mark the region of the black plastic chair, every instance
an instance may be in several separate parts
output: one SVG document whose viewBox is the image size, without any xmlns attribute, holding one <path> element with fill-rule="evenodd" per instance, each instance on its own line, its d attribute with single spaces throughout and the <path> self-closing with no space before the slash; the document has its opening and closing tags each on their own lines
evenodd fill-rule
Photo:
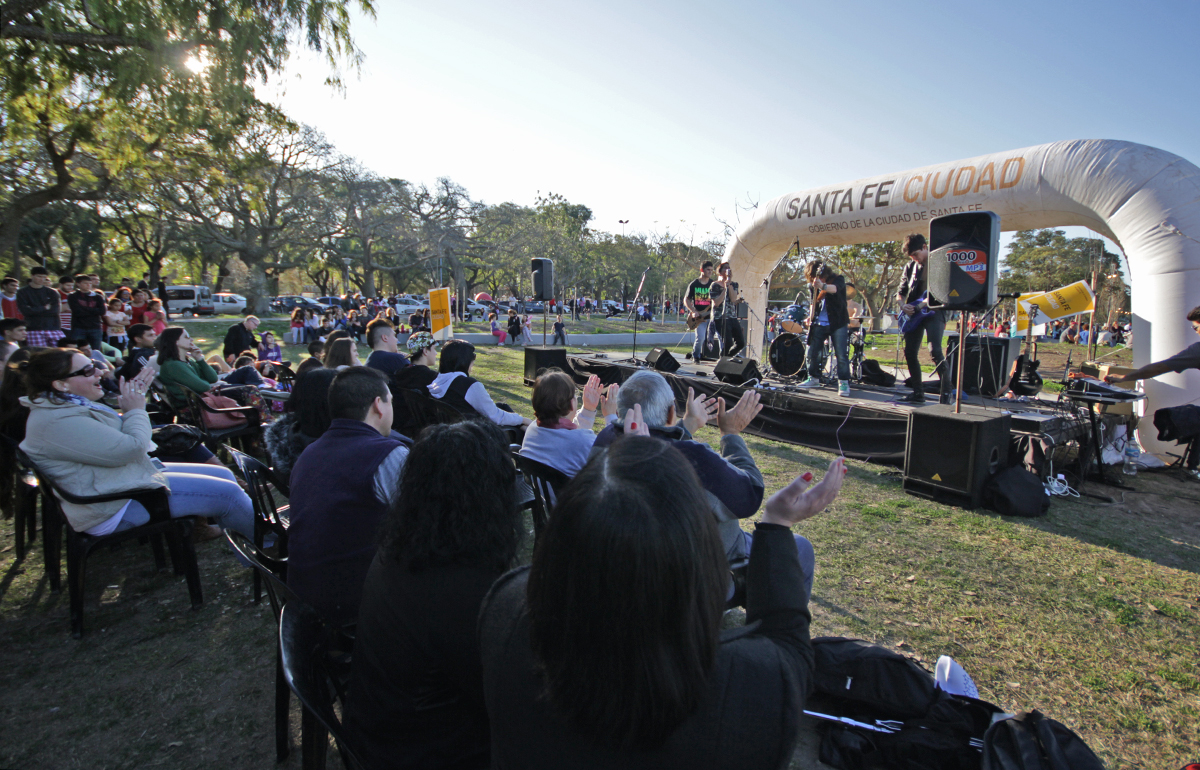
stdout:
<svg viewBox="0 0 1200 770">
<path fill-rule="evenodd" d="M 189 418 L 188 422 L 199 428 L 204 435 L 204 443 L 209 450 L 215 452 L 220 444 L 227 441 L 236 440 L 240 442 L 248 436 L 258 436 L 261 432 L 259 411 L 253 407 L 245 406 L 222 408 L 213 407 L 203 401 L 201 395 L 185 388 L 188 404 Z M 205 425 L 204 414 L 224 414 L 228 415 L 241 414 L 246 416 L 246 421 L 243 425 L 219 429 L 210 428 Z"/>
<path fill-rule="evenodd" d="M 150 415 L 152 423 L 157 425 L 187 422 L 177 407 L 171 402 L 164 386 L 157 380 L 153 380 L 147 393 L 147 411 Z"/>
<path fill-rule="evenodd" d="M 289 488 L 280 482 L 271 469 L 260 461 L 226 444 L 223 448 L 228 452 L 247 486 L 255 514 L 254 529 L 254 546 L 261 551 L 265 548 L 265 540 L 268 533 L 274 534 L 276 541 L 276 549 L 284 570 L 279 576 L 286 581 L 287 535 L 290 522 L 287 516 L 291 505 L 278 506 L 268 484 L 285 494 Z M 257 570 L 254 574 L 254 600 L 257 604 L 261 599 L 261 577 Z"/>
<path fill-rule="evenodd" d="M 298 600 L 295 594 L 285 583 L 286 567 L 286 558 L 276 558 L 268 555 L 242 534 L 226 528 L 225 535 L 232 548 L 246 561 L 253 565 L 257 577 L 264 582 L 273 614 L 279 628 L 283 608 L 287 603 Z M 285 761 L 290 753 L 290 726 L 289 722 L 290 700 L 290 690 L 284 674 L 280 647 L 276 644 L 275 689 L 275 737 L 278 763 Z"/>
<path fill-rule="evenodd" d="M 23 464 L 17 457 L 18 442 L 9 436 L 0 434 L 0 466 L 3 477 L 0 481 L 0 495 L 4 495 L 5 516 L 12 515 L 15 540 L 15 553 L 18 561 L 24 560 L 27 542 L 31 545 L 36 538 L 37 526 L 36 522 L 38 485 L 32 470 Z"/>
<path fill-rule="evenodd" d="M 301 601 L 293 599 L 283 606 L 280 625 L 280 647 L 283 671 L 288 684 L 303 704 L 302 731 L 303 767 L 307 770 L 324 770 L 328 731 L 334 737 L 344 766 L 350 770 L 360 770 L 364 767 L 346 741 L 341 723 L 333 707 L 340 700 L 344 706 L 344 684 L 350 656 L 345 652 L 346 640 L 338 631 L 325 623 L 316 611 Z"/>
<path fill-rule="evenodd" d="M 162 572 L 167 567 L 160 537 L 165 535 L 176 574 L 185 574 L 193 609 L 201 607 L 203 600 L 196 554 L 191 539 L 192 522 L 187 518 L 171 518 L 168 491 L 164 488 L 146 488 L 125 490 L 107 495 L 81 496 L 66 492 L 40 470 L 25 453 L 18 449 L 18 461 L 33 470 L 43 494 L 43 536 L 46 559 L 46 570 L 53 591 L 60 591 L 60 573 L 61 531 L 66 530 L 67 571 L 72 635 L 77 639 L 83 636 L 83 599 L 87 558 L 96 547 L 147 536 L 152 546 L 157 568 Z M 136 500 L 150 513 L 150 523 L 102 536 L 96 536 L 74 531 L 61 508 L 60 499 L 80 506 L 126 499 Z M 50 511 L 57 512 L 57 520 L 52 516 Z"/>
<path fill-rule="evenodd" d="M 548 520 L 549 514 L 555 505 L 557 496 L 570 480 L 566 474 L 545 464 L 520 455 L 514 450 L 513 455 L 517 468 L 533 491 L 534 497 L 532 512 L 535 534 L 535 541 L 539 538 Z"/>
</svg>

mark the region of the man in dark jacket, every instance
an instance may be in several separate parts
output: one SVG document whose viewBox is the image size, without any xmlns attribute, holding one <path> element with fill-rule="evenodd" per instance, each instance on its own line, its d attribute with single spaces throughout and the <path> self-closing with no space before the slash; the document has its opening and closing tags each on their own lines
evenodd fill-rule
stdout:
<svg viewBox="0 0 1200 770">
<path fill-rule="evenodd" d="M 800 387 L 816 387 L 820 385 L 820 351 L 826 339 L 832 339 L 834 352 L 837 362 L 838 394 L 844 397 L 850 397 L 850 369 L 848 351 L 848 328 L 849 320 L 845 278 L 835 272 L 824 262 L 813 262 L 806 269 L 806 277 L 820 299 L 811 309 L 808 342 L 808 378 Z"/>
<path fill-rule="evenodd" d="M 906 383 L 913 388 L 913 393 L 901 400 L 917 403 L 926 401 L 922 382 L 923 376 L 918 357 L 923 337 L 928 336 L 930 352 L 941 377 L 941 381 L 945 384 L 944 367 L 944 357 L 941 344 L 945 326 L 945 317 L 941 311 L 936 311 L 904 333 L 904 353 L 910 376 Z M 901 304 L 901 312 L 907 317 L 927 310 L 920 301 L 927 293 L 927 266 L 929 250 L 926 238 L 920 234 L 911 234 L 905 238 L 902 248 L 910 259 L 903 272 L 901 286 L 896 298 Z"/>
<path fill-rule="evenodd" d="M 630 376 L 620 387 L 618 394 L 618 415 L 624 415 L 637 404 L 641 405 L 643 418 L 654 437 L 673 442 L 693 466 L 708 495 L 728 559 L 732 562 L 749 557 L 753 537 L 741 529 L 739 521 L 754 515 L 762 504 L 764 489 L 763 478 L 740 434 L 761 410 L 757 391 L 747 390 L 734 408 L 726 410 L 724 400 L 693 396 L 689 389 L 689 400 L 683 420 L 677 421 L 674 395 L 670 385 L 660 373 L 642 369 Z M 708 445 L 692 440 L 692 434 L 715 417 L 721 434 L 721 453 L 717 454 Z M 815 561 L 812 544 L 797 534 L 796 541 L 805 578 L 806 591 L 811 590 Z M 591 455 L 604 451 L 625 430 L 619 421 L 607 427 L 598 434 Z"/>
<path fill-rule="evenodd" d="M 398 485 L 398 480 L 408 455 L 408 442 L 389 437 L 393 419 L 391 397 L 384 374 L 360 365 L 339 371 L 329 388 L 330 425 L 324 434 L 306 448 L 291 470 L 288 585 L 332 623 L 340 625 L 356 622 L 365 578 L 376 551 L 378 528 Z"/>
<path fill-rule="evenodd" d="M 39 266 L 33 268 L 30 272 L 29 284 L 17 292 L 18 309 L 25 319 L 28 339 L 27 344 L 31 347 L 54 347 L 63 336 L 60 320 L 60 296 L 58 290 L 49 285 L 49 274 L 46 268 Z"/>
<path fill-rule="evenodd" d="M 222 355 L 231 366 L 242 352 L 247 350 L 256 351 L 259 342 L 254 333 L 260 322 L 256 316 L 248 315 L 242 322 L 232 325 L 225 335 Z"/>
</svg>

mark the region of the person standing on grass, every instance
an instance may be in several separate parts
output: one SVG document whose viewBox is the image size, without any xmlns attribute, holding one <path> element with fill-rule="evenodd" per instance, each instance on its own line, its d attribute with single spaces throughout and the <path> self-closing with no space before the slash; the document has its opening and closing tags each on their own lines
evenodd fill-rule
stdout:
<svg viewBox="0 0 1200 770">
<path fill-rule="evenodd" d="M 125 311 L 125 303 L 118 297 L 114 296 L 109 301 L 105 318 L 107 329 L 108 344 L 123 351 L 128 347 L 128 338 L 126 334 L 126 328 L 130 322 L 130 317 Z"/>
<path fill-rule="evenodd" d="M 92 279 L 89 274 L 75 275 L 74 283 L 77 289 L 69 295 L 68 300 L 71 316 L 71 331 L 76 338 L 86 338 L 93 349 L 99 351 L 103 339 L 102 324 L 107 309 L 103 293 L 92 290 Z"/>
<path fill-rule="evenodd" d="M 19 309 L 17 303 L 17 292 L 20 284 L 16 278 L 10 277 L 5 277 L 0 283 L 0 318 L 9 319 L 22 319 L 24 318 Z"/>
<path fill-rule="evenodd" d="M 54 347 L 64 335 L 61 329 L 61 296 L 59 290 L 49 285 L 49 273 L 45 267 L 37 266 L 30 271 L 29 283 L 17 292 L 18 308 L 25 319 L 28 336 L 28 344 L 32 347 Z"/>
<path fill-rule="evenodd" d="M 60 300 L 60 329 L 65 335 L 72 330 L 72 316 L 69 304 L 69 299 L 75 288 L 74 276 L 60 276 L 58 284 L 58 289 Z"/>
</svg>

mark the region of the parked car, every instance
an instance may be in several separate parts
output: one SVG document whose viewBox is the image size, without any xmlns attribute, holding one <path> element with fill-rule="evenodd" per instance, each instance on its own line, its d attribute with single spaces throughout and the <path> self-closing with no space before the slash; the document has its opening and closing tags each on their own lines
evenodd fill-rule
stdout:
<svg viewBox="0 0 1200 770">
<path fill-rule="evenodd" d="M 277 312 L 285 312 L 290 313 L 294 308 L 299 307 L 316 310 L 322 313 L 330 308 L 329 306 L 310 298 L 297 295 L 286 295 L 275 298 L 271 304 L 271 309 Z"/>
<path fill-rule="evenodd" d="M 487 305 L 471 300 L 467 300 L 464 307 L 464 315 L 482 320 L 486 318 L 491 309 Z"/>
<path fill-rule="evenodd" d="M 341 297 L 331 296 L 316 297 L 316 301 L 332 308 L 336 306 L 340 307 L 342 305 L 342 301 Z"/>
<path fill-rule="evenodd" d="M 166 286 L 167 304 L 166 309 L 168 313 L 191 317 L 195 315 L 212 315 L 215 311 L 213 299 L 210 288 L 206 286 L 191 285 Z"/>
<path fill-rule="evenodd" d="M 240 295 L 222 292 L 213 295 L 214 311 L 219 314 L 223 313 L 230 314 L 244 314 L 247 312 L 246 305 L 246 298 Z"/>
</svg>

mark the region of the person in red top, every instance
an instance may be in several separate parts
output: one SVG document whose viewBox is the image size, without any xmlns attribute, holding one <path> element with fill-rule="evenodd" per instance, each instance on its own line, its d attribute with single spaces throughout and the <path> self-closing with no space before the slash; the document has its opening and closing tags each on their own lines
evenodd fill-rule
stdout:
<svg viewBox="0 0 1200 770">
<path fill-rule="evenodd" d="M 145 290 L 138 289 L 133 292 L 129 311 L 131 318 L 131 324 L 135 324 L 144 323 L 143 318 L 145 312 L 147 308 L 147 296 Z"/>
<path fill-rule="evenodd" d="M 72 315 L 68 301 L 70 295 L 76 290 L 73 276 L 61 276 L 58 283 L 58 289 L 60 296 L 60 330 L 66 333 L 72 329 Z"/>
<path fill-rule="evenodd" d="M 16 295 L 20 285 L 18 279 L 11 277 L 6 277 L 0 284 L 0 317 L 6 318 L 24 319 L 23 315 L 20 311 L 17 304 Z"/>
</svg>

